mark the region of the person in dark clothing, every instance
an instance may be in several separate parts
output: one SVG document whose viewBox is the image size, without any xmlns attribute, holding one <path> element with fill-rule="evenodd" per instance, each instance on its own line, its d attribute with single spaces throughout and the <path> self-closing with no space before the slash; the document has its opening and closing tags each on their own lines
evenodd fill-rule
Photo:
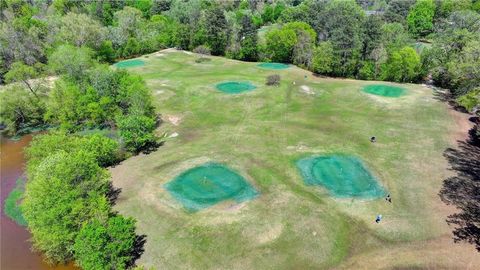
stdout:
<svg viewBox="0 0 480 270">
<path fill-rule="evenodd" d="M 370 140 L 372 143 L 376 142 L 376 137 L 374 136 L 373 135 L 370 139 Z"/>
</svg>

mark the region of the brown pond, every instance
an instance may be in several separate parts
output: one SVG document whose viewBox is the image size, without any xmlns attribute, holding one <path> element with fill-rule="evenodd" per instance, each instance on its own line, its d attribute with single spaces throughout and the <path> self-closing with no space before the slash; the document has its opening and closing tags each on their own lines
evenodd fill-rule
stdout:
<svg viewBox="0 0 480 270">
<path fill-rule="evenodd" d="M 32 135 L 26 135 L 17 141 L 9 140 L 5 138 L 1 137 L 0 155 L 0 191 L 1 195 L 0 200 L 1 209 L 0 228 L 0 270 L 44 270 L 48 269 L 61 270 L 78 270 L 73 264 L 56 266 L 50 266 L 44 262 L 41 255 L 31 251 L 31 246 L 29 241 L 30 235 L 26 228 L 18 225 L 4 214 L 3 207 L 4 201 L 11 190 L 15 187 L 16 181 L 23 173 L 25 162 L 23 148 L 31 141 Z"/>
</svg>

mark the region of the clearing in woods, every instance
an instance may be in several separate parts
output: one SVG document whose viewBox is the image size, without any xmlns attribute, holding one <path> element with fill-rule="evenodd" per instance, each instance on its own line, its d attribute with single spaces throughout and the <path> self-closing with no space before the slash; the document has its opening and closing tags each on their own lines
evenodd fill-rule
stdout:
<svg viewBox="0 0 480 270">
<path fill-rule="evenodd" d="M 381 268 L 386 269 L 468 269 L 480 264 L 478 255 L 473 246 L 453 243 L 445 218 L 453 211 L 441 202 L 438 195 L 443 179 L 450 173 L 442 153 L 449 146 L 453 146 L 451 137 L 457 127 L 445 104 L 435 99 L 431 89 L 419 85 L 403 84 L 405 94 L 395 98 L 365 94 L 362 88 L 379 82 L 314 77 L 308 72 L 294 66 L 274 71 L 259 67 L 257 63 L 240 62 L 212 56 L 210 61 L 196 63 L 198 55 L 169 50 L 161 52 L 163 57 L 139 57 L 145 64 L 128 70 L 142 75 L 154 94 L 157 110 L 163 115 L 182 115 L 182 121 L 177 125 L 165 120 L 157 130 L 158 134 L 177 134 L 155 152 L 136 156 L 111 169 L 114 185 L 123 189 L 114 209 L 138 220 L 138 233 L 147 235 L 145 250 L 138 264 L 159 269 L 322 269 L 326 268 L 349 269 Z M 296 165 L 297 161 L 306 157 L 338 154 L 358 157 L 392 196 L 392 203 L 379 199 L 336 198 L 323 188 L 306 185 Z M 184 172 L 209 162 L 224 164 L 239 175 L 259 193 L 254 199 L 244 201 L 226 200 L 194 212 L 187 211 L 164 186 Z M 232 95 L 217 90 L 216 85 L 223 81 L 247 81 L 258 87 L 254 90 Z M 265 78 L 273 72 L 281 76 L 280 86 L 265 86 Z M 383 220 L 378 225 L 374 221 L 377 214 L 383 214 Z M 376 136 L 377 143 L 369 142 L 370 136 Z M 305 94 L 305 86 L 314 94 Z M 382 82 L 383 85 L 399 85 Z"/>
</svg>

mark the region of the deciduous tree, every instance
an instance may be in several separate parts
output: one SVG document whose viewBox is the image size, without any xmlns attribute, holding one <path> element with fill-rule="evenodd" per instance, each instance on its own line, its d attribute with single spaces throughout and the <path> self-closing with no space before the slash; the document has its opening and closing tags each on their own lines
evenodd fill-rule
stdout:
<svg viewBox="0 0 480 270">
<path fill-rule="evenodd" d="M 411 9 L 407 17 L 408 29 L 411 34 L 417 37 L 421 37 L 425 36 L 430 33 L 433 29 L 433 21 L 435 13 L 435 5 L 433 0 L 418 0 L 415 4 Z"/>
<path fill-rule="evenodd" d="M 96 219 L 106 220 L 110 207 L 105 196 L 108 186 L 109 173 L 104 169 L 100 168 L 90 152 L 79 151 L 70 155 L 65 152 L 58 152 L 45 158 L 34 171 L 29 172 L 24 199 L 21 206 L 22 212 L 28 224 L 29 231 L 32 233 L 33 247 L 44 254 L 47 260 L 53 263 L 65 263 L 73 259 L 73 245 L 83 223 Z"/>
<path fill-rule="evenodd" d="M 135 258 L 135 246 L 136 242 L 135 225 L 135 221 L 130 218 L 125 218 L 120 215 L 116 215 L 105 221 L 98 220 L 94 220 L 84 225 L 78 234 L 73 247 L 76 263 L 84 269 L 127 269 L 132 266 Z"/>
<path fill-rule="evenodd" d="M 333 47 L 331 43 L 327 41 L 328 42 L 322 42 L 316 47 L 314 51 L 313 62 L 313 71 L 320 74 L 329 74 L 332 72 L 334 57 Z"/>
</svg>

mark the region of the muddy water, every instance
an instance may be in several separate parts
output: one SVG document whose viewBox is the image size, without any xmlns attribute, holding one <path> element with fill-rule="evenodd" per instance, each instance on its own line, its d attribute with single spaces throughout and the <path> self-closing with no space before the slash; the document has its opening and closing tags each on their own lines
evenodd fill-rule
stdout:
<svg viewBox="0 0 480 270">
<path fill-rule="evenodd" d="M 31 251 L 31 246 L 28 241 L 30 234 L 25 228 L 20 226 L 5 216 L 3 209 L 4 200 L 8 195 L 11 190 L 15 187 L 16 181 L 23 173 L 25 162 L 23 153 L 23 149 L 30 141 L 32 137 L 30 134 L 17 141 L 8 140 L 2 137 L 0 149 L 0 191 L 1 195 L 0 200 L 1 207 L 0 230 L 0 270 L 7 270 L 79 270 L 72 265 L 50 266 L 44 262 L 40 254 L 35 253 Z"/>
</svg>

